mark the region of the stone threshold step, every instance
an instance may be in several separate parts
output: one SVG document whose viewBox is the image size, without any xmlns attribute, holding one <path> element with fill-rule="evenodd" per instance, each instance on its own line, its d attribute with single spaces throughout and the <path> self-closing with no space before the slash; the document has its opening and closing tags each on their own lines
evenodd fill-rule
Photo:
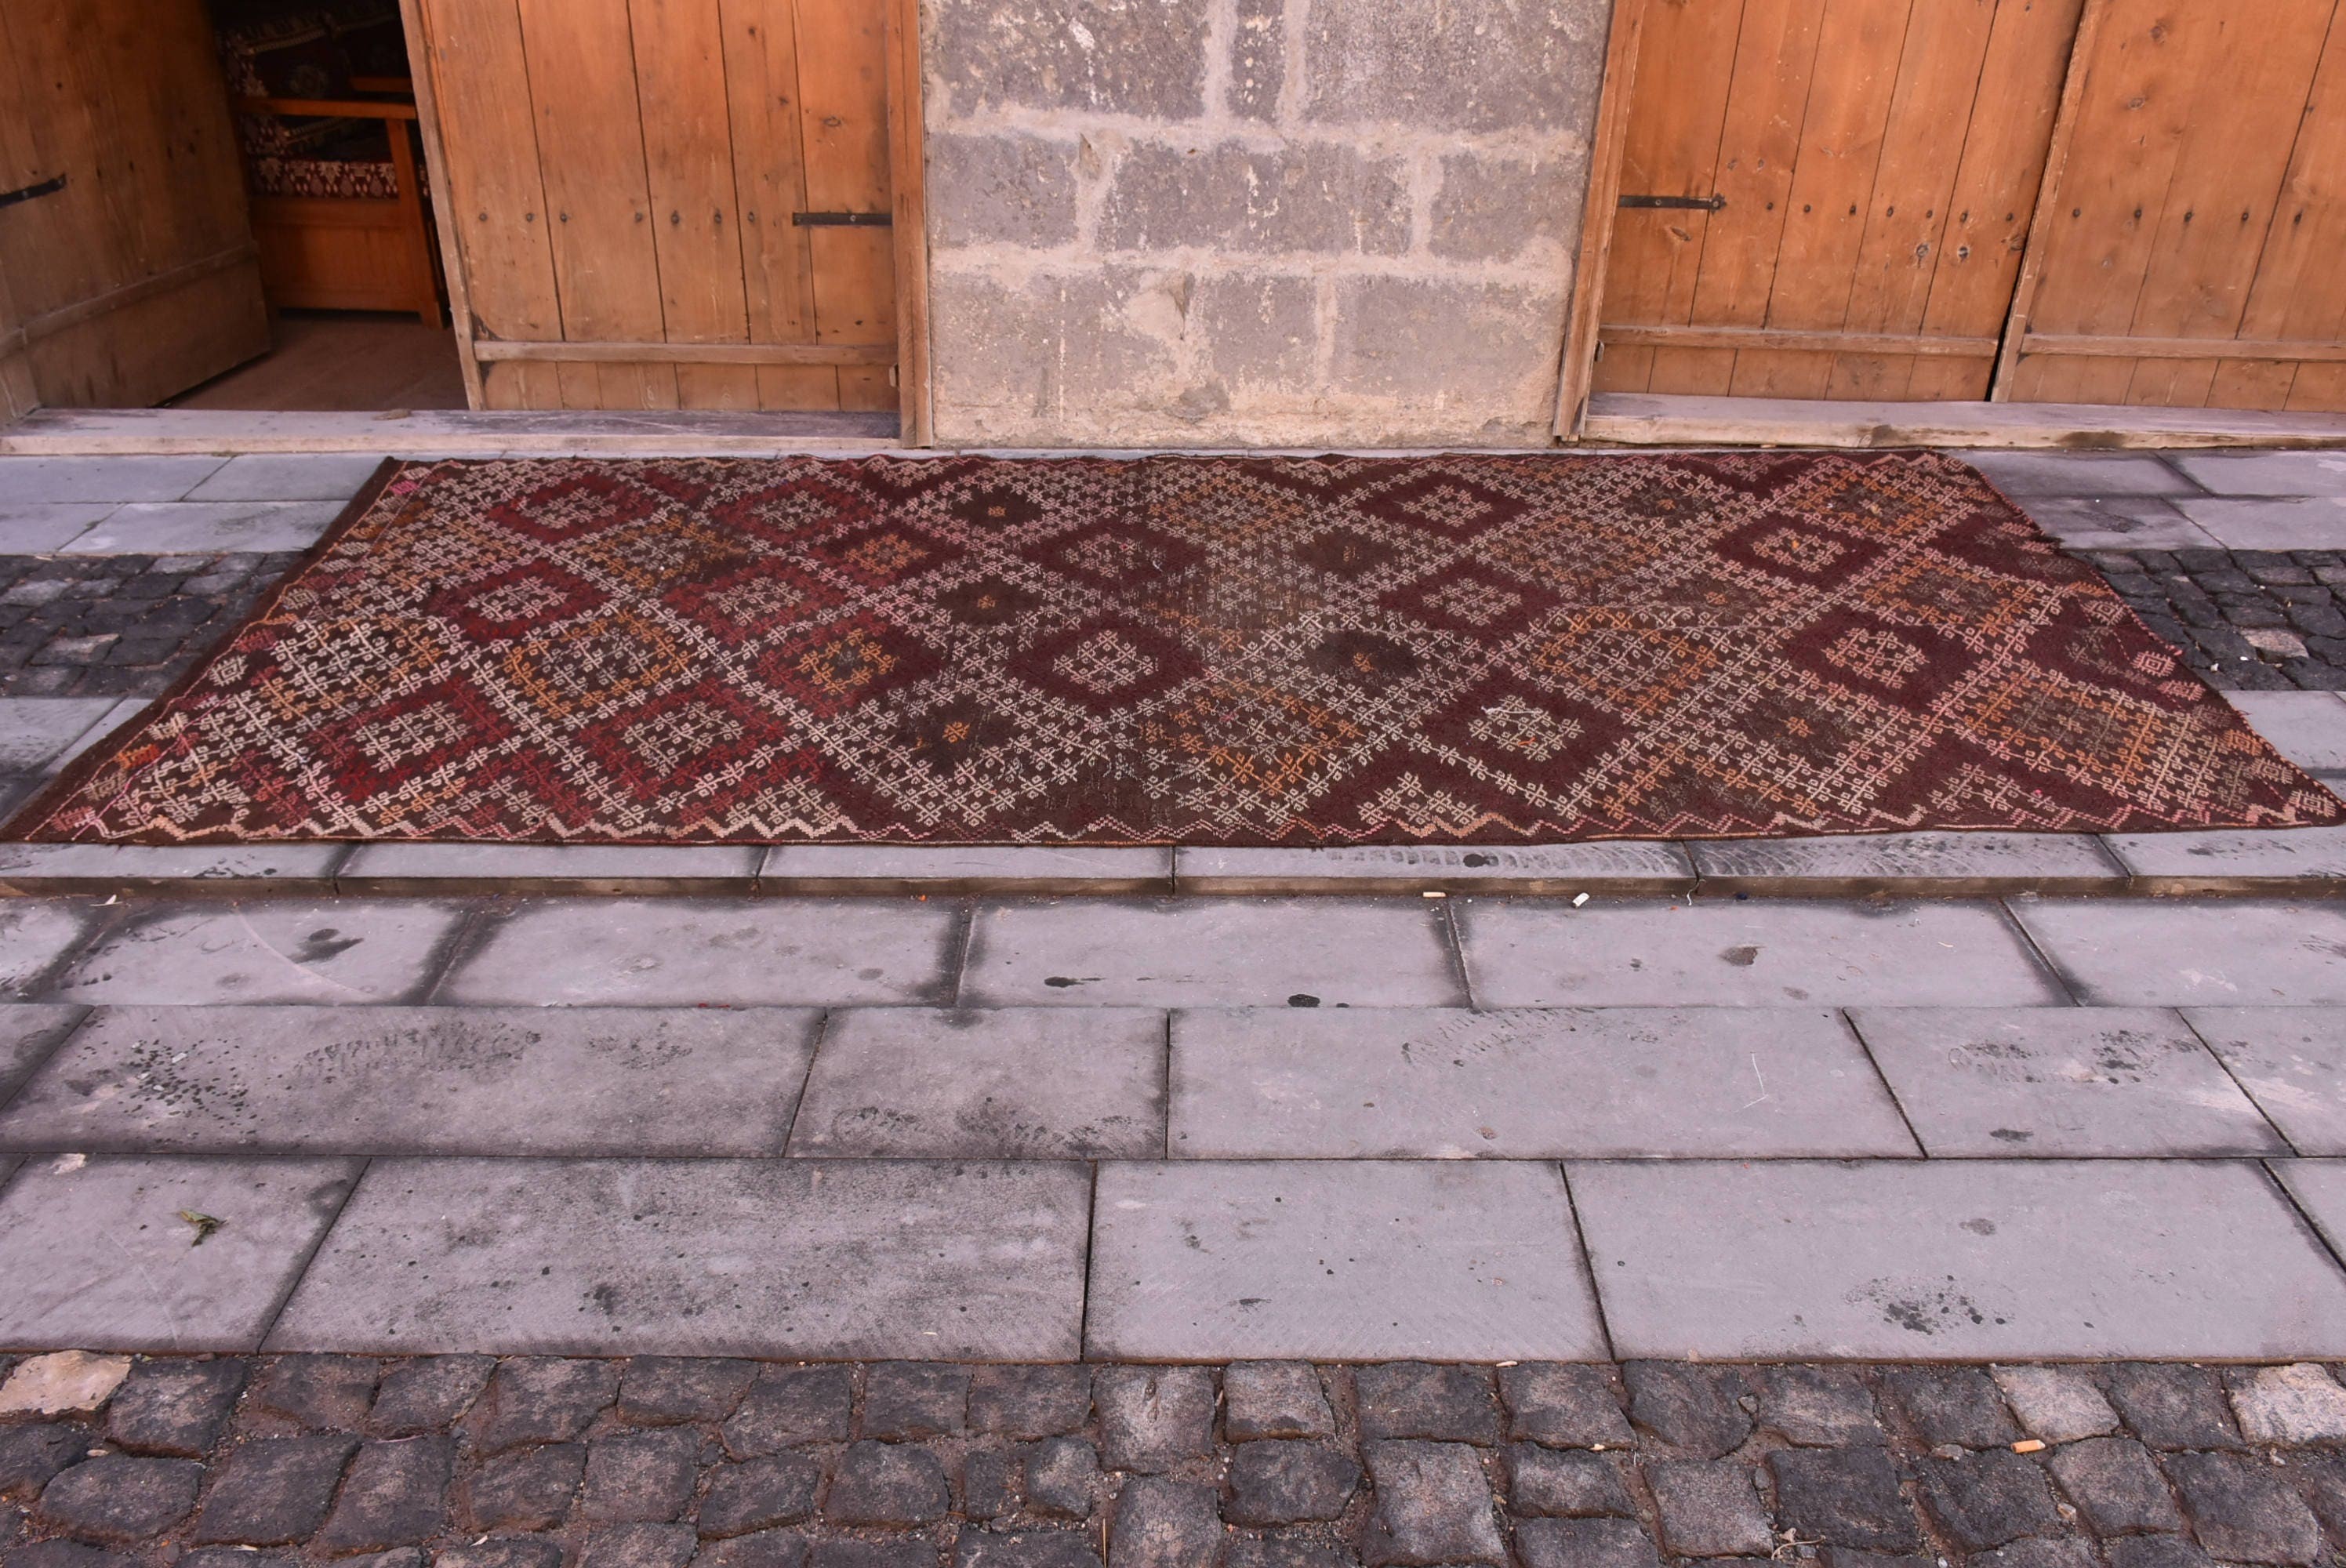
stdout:
<svg viewBox="0 0 2346 1568">
<path fill-rule="evenodd" d="M 1141 847 L 913 847 L 874 845 L 646 847 L 440 844 L 313 844 L 169 848 L 61 844 L 0 844 L 0 896 L 145 894 L 442 896 L 518 895 L 1047 896 L 1188 893 L 1202 896 L 1388 895 L 1675 896 L 1974 898 L 2082 895 L 2328 897 L 2346 891 L 2346 828 L 2092 836 L 1951 832 L 1691 842 L 1627 841 L 1519 847 L 1373 847 L 1328 850 Z"/>
</svg>

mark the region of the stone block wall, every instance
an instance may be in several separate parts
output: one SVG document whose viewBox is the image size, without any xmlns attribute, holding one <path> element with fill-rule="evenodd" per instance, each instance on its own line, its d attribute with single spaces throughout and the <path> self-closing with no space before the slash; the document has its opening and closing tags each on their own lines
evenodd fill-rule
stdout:
<svg viewBox="0 0 2346 1568">
<path fill-rule="evenodd" d="M 1609 0 L 923 0 L 934 414 L 941 443 L 993 445 L 1513 445 L 1545 443 L 1549 432 L 1609 15 Z"/>
</svg>

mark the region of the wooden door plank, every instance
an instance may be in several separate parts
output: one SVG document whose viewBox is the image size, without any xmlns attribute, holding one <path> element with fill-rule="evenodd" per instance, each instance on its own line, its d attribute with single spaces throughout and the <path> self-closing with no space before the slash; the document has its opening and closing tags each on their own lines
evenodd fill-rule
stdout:
<svg viewBox="0 0 2346 1568">
<path fill-rule="evenodd" d="M 666 338 L 671 343 L 746 343 L 749 340 L 743 257 L 727 95 L 719 0 L 629 0 Z M 675 372 L 681 407 L 754 410 L 758 405 L 757 372 L 743 366 L 679 365 Z"/>
<path fill-rule="evenodd" d="M 1619 189 L 1636 194 L 1708 199 L 1713 192 L 1744 0 L 1652 0 L 1642 21 L 1639 58 L 1667 63 L 1667 74 L 1648 76 L 1645 92 L 1632 90 Z M 1602 298 L 1605 320 L 1641 323 L 1686 323 L 1690 320 L 1702 241 L 1709 213 L 1704 209 L 1617 209 Z M 1606 350 L 1596 364 L 1593 385 L 1604 390 L 1645 392 L 1651 379 L 1656 352 L 1650 349 Z"/>
<path fill-rule="evenodd" d="M 2105 12 L 2092 38 L 2067 159 L 2047 200 L 2051 219 L 2030 241 L 2040 251 L 2038 282 L 2023 325 L 2032 331 L 2074 335 L 2121 335 L 2129 330 L 2182 143 L 2198 97 L 2207 43 L 2216 28 L 2215 7 L 2173 5 L 2166 0 L 2096 0 Z M 2065 359 L 2019 361 L 2012 367 L 2010 395 L 2019 401 L 2102 402 L 2122 402 L 2132 369 L 2125 362 Z"/>
<path fill-rule="evenodd" d="M 159 401 L 266 351 L 270 339 L 238 153 L 208 15 L 199 0 L 12 0 L 0 10 L 0 59 L 9 64 L 12 161 L 29 171 L 5 188 L 54 176 L 66 181 L 56 192 L 0 210 L 0 269 L 28 338 L 9 374 L 20 395 L 26 380 L 41 403 L 141 406 Z"/>
<path fill-rule="evenodd" d="M 1846 319 L 1855 263 L 1863 239 L 1914 0 L 1828 0 L 1819 31 L 1815 69 L 1807 103 L 1767 309 L 1767 324 L 1796 331 L 1839 327 Z M 1819 398 L 1829 385 L 1832 361 L 1827 355 L 1760 351 L 1739 355 L 1729 390 L 1737 395 Z"/>
<path fill-rule="evenodd" d="M 1854 260 L 1843 325 L 1854 332 L 1919 332 L 1952 215 L 1948 203 L 1961 166 L 1948 143 L 1968 140 L 1996 11 L 1995 0 L 1944 0 L 1912 5 L 1861 246 Z M 1834 359 L 1825 393 L 1831 398 L 1902 398 L 1914 364 L 1910 357 L 1842 353 Z M 1965 127 L 1962 138 L 1950 138 L 1957 127 Z"/>
<path fill-rule="evenodd" d="M 487 340 L 545 341 L 563 336 L 561 300 L 553 266 L 551 228 L 516 0 L 421 0 L 429 75 L 436 98 L 448 173 L 439 205 L 443 227 L 454 232 L 462 260 L 460 270 L 474 333 Z M 563 406 L 558 370 L 549 364 L 502 364 L 484 373 L 483 406 L 500 409 L 556 409 Z"/>
<path fill-rule="evenodd" d="M 2336 263 L 2346 252 L 2346 3 L 2332 7 L 2325 41 L 2242 318 L 2239 335 L 2249 339 L 2337 343 L 2346 337 L 2346 270 Z M 2278 410 L 2293 406 L 2301 376 L 2317 401 L 2304 406 L 2324 411 L 2346 406 L 2332 396 L 2324 400 L 2315 389 L 2345 374 L 2346 369 L 2229 360 L 2220 362 L 2206 401 L 2209 406 Z"/>
<path fill-rule="evenodd" d="M 2055 139 L 2055 128 L 2086 0 L 1999 0 L 1954 184 L 1946 199 L 1950 223 L 1942 239 L 1919 328 L 1935 335 L 1997 334 L 2009 316 L 2023 268 L 2024 250 Z M 1993 367 L 1918 361 L 1910 369 L 1904 395 L 1920 401 L 1989 396 Z"/>
<path fill-rule="evenodd" d="M 802 144 L 805 150 L 807 199 L 812 211 L 892 212 L 888 155 L 884 15 L 878 0 L 796 0 Z M 893 237 L 884 229 L 823 226 L 809 232 L 817 339 L 824 342 L 858 343 L 894 341 Z M 850 410 L 885 410 L 897 406 L 898 395 L 886 370 L 842 369 L 840 372 L 841 407 Z"/>
<path fill-rule="evenodd" d="M 562 316 L 562 337 L 575 341 L 653 341 L 662 337 L 661 293 L 627 0 L 517 0 Z M 657 408 L 677 406 L 677 379 L 673 366 L 563 365 L 557 368 L 565 407 Z"/>
<path fill-rule="evenodd" d="M 34 120 L 23 75 L 26 61 L 22 51 L 11 42 L 7 15 L 0 12 L 0 189 L 20 189 L 51 178 L 43 166 L 34 140 Z M 7 249 L 0 241 L 0 423 L 13 423 L 38 407 L 38 396 L 21 330 L 25 315 L 17 309 L 7 273 Z"/>
<path fill-rule="evenodd" d="M 899 430 L 907 444 L 925 447 L 933 439 L 929 342 L 929 280 L 925 199 L 924 122 L 919 0 L 886 0 L 887 91 L 897 346 Z M 1641 8 L 1645 0 L 1629 0 Z"/>
<path fill-rule="evenodd" d="M 1590 172 L 1571 285 L 1571 300 L 1554 427 L 1559 436 L 1569 440 L 1578 433 L 1600 343 L 1598 333 L 1618 203 L 1624 148 L 1632 103 L 1643 23 L 1649 0 L 1614 0 L 1599 107 L 1589 161 Z"/>
<path fill-rule="evenodd" d="M 2335 0 L 2270 0 L 2250 11 L 2228 8 L 2215 18 L 2194 112 L 2185 131 L 2159 230 L 2153 245 L 2130 333 L 2156 337 L 2236 336 L 2310 95 Z M 2136 363 L 2124 402 L 2164 406 L 2204 405 L 2218 361 L 2147 361 Z"/>
<path fill-rule="evenodd" d="M 1646 445 L 1681 446 L 1768 444 L 1874 449 L 1919 446 L 2066 450 L 2197 447 L 2346 447 L 2346 418 L 2331 414 L 1976 402 L 1880 402 L 1601 394 L 1592 399 L 1586 427 L 1590 439 Z"/>
<path fill-rule="evenodd" d="M 742 239 L 750 341 L 762 344 L 815 341 L 811 260 L 805 229 L 792 224 L 791 214 L 807 209 L 795 19 L 791 0 L 721 0 L 729 108 Z M 757 372 L 761 408 L 825 410 L 839 408 L 839 374 L 833 367 L 761 367 Z"/>
<path fill-rule="evenodd" d="M 2346 249 L 2346 46 L 2339 42 L 2346 31 L 2346 5 L 2341 6 L 2309 108 L 2307 128 L 2300 137 L 2302 180 L 2293 179 L 2289 199 L 2290 249 L 2305 253 L 2309 273 L 2304 283 L 2289 290 L 2290 307 L 2281 314 L 2282 329 L 2291 339 L 2346 342 L 2346 269 L 2335 264 Z M 2301 364 L 2282 402 L 2257 405 L 2304 412 L 2346 412 L 2346 364 Z"/>
<path fill-rule="evenodd" d="M 1690 320 L 1708 325 L 1764 326 L 1818 49 L 1824 0 L 1746 0 L 1721 138 L 1715 192 L 1727 202 L 1706 225 Z M 1726 393 L 1734 379 L 1734 359 L 1728 351 L 1658 351 L 1651 387 L 1656 392 Z"/>
<path fill-rule="evenodd" d="M 400 0 L 403 26 L 408 51 L 428 190 L 441 194 L 434 225 L 451 324 L 470 408 L 486 407 L 483 372 L 473 349 L 474 329 L 464 259 L 459 241 L 460 224 L 454 222 L 446 194 L 454 188 L 432 61 L 429 24 L 422 0 Z"/>
</svg>

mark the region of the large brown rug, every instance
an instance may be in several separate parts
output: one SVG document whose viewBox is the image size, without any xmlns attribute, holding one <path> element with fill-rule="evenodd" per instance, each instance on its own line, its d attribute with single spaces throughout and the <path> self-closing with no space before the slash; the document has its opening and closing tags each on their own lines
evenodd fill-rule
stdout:
<svg viewBox="0 0 2346 1568">
<path fill-rule="evenodd" d="M 307 564 L 160 706 L 86 757 L 13 825 L 20 839 L 143 843 L 417 840 L 675 844 L 788 841 L 1275 844 L 1482 843 L 1953 829 L 2127 830 L 2333 823 L 2341 802 L 2259 740 L 2109 593 L 1972 471 L 1939 455 L 1739 454 L 1338 460 L 511 461 L 388 464 Z"/>
</svg>

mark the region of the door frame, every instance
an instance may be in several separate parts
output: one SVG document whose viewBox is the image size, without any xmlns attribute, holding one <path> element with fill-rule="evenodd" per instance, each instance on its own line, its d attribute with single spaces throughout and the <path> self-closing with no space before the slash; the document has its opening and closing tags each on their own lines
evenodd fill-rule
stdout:
<svg viewBox="0 0 2346 1568">
<path fill-rule="evenodd" d="M 896 325 L 895 368 L 902 445 L 926 446 L 933 439 L 922 63 L 919 0 L 882 0 Z M 525 359 L 756 364 L 870 362 L 852 351 L 825 345 L 778 344 L 626 345 L 484 343 L 476 338 L 458 225 L 444 217 L 438 228 L 454 331 L 469 405 L 474 412 L 485 408 L 483 363 L 494 360 Z M 416 107 L 432 188 L 444 202 L 453 187 L 437 103 L 430 38 L 422 0 L 399 0 L 414 81 Z"/>
<path fill-rule="evenodd" d="M 1609 267 L 1621 177 L 1647 0 L 1614 0 L 1589 165 L 1590 176 L 1584 203 L 1554 424 L 1555 433 L 1565 442 L 1578 438 L 1585 424 L 1597 353 L 1606 275 Z"/>
</svg>

